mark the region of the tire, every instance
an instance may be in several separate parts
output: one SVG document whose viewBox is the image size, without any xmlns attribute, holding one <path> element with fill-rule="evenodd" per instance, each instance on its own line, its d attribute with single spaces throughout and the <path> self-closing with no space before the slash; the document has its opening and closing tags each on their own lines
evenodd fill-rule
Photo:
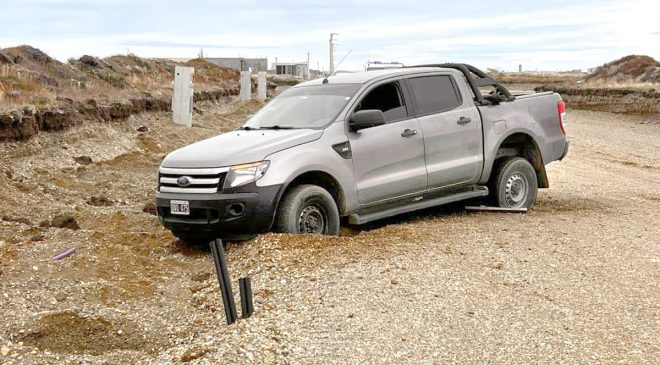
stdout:
<svg viewBox="0 0 660 365">
<path fill-rule="evenodd" d="M 301 233 L 331 235 L 339 235 L 340 220 L 337 206 L 333 198 L 328 191 L 318 186 L 305 184 L 297 186 L 287 193 L 281 202 L 278 208 L 276 222 L 276 231 L 286 233 Z"/>
<path fill-rule="evenodd" d="M 501 160 L 498 164 L 493 179 L 489 185 L 492 203 L 499 207 L 508 208 L 523 208 L 532 209 L 536 200 L 538 188 L 538 182 L 536 173 L 532 165 L 526 159 L 519 157 L 508 157 Z"/>
</svg>

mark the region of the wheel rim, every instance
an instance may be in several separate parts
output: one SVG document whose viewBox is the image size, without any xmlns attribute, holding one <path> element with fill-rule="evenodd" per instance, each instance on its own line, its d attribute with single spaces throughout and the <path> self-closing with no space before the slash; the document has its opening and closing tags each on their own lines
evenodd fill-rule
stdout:
<svg viewBox="0 0 660 365">
<path fill-rule="evenodd" d="M 515 173 L 509 177 L 506 184 L 505 197 L 507 205 L 511 207 L 518 207 L 523 206 L 525 202 L 528 194 L 528 182 L 526 176 L 520 173 Z"/>
<path fill-rule="evenodd" d="M 315 204 L 305 206 L 300 215 L 299 224 L 299 229 L 300 233 L 321 234 L 325 234 L 327 225 L 326 223 L 327 221 L 325 212 L 322 207 Z"/>
</svg>

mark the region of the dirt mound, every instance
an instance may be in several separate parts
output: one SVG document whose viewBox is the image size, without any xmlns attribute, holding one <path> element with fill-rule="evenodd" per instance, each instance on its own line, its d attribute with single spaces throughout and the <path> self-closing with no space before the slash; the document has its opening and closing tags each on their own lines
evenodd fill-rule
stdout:
<svg viewBox="0 0 660 365">
<path fill-rule="evenodd" d="M 633 114 L 660 114 L 660 93 L 652 89 L 648 90 L 629 88 L 600 88 L 578 87 L 566 87 L 550 85 L 544 85 L 533 89 L 537 92 L 553 91 L 560 94 L 569 107 L 576 109 L 607 111 L 616 113 Z"/>
<path fill-rule="evenodd" d="M 599 67 L 591 74 L 586 79 L 592 81 L 621 82 L 627 82 L 634 81 L 643 82 L 660 83 L 660 63 L 651 57 L 642 55 L 630 55 L 620 59 L 610 62 Z"/>
<path fill-rule="evenodd" d="M 72 59 L 66 64 L 52 58 L 40 50 L 29 46 L 0 49 L 0 109 L 8 104 L 7 110 L 29 104 L 37 106 L 61 106 L 58 99 L 67 99 L 82 102 L 92 98 L 101 103 L 125 102 L 131 99 L 143 97 L 145 93 L 158 98 L 171 96 L 174 68 L 181 63 L 163 59 L 147 59 L 132 55 L 117 55 L 101 59 L 90 55 L 85 55 L 77 59 Z M 188 65 L 195 67 L 195 89 L 201 91 L 213 91 L 221 88 L 226 89 L 236 86 L 240 74 L 234 70 L 221 67 L 203 60 L 192 60 Z"/>
<path fill-rule="evenodd" d="M 130 89 L 144 91 L 153 91 L 164 88 L 168 88 L 171 84 L 173 72 L 176 63 L 168 60 L 152 59 L 145 59 L 132 55 L 117 55 L 102 59 L 87 55 L 85 55 L 77 60 L 70 60 L 69 63 L 77 69 L 87 74 L 90 78 L 104 81 L 116 88 L 123 89 Z"/>
<path fill-rule="evenodd" d="M 85 75 L 70 65 L 66 64 L 52 58 L 42 51 L 33 47 L 26 45 L 15 47 L 0 50 L 3 55 L 0 59 L 7 59 L 11 62 L 1 62 L 17 66 L 17 73 L 21 73 L 20 79 L 26 79 L 35 82 L 40 85 L 48 87 L 58 87 L 64 82 L 69 82 L 73 80 L 77 82 L 84 81 Z"/>
<path fill-rule="evenodd" d="M 220 82 L 230 80 L 239 81 L 240 77 L 240 72 L 230 68 L 223 67 L 200 58 L 187 61 L 185 65 L 190 67 L 194 67 L 195 71 L 194 75 L 196 83 L 215 82 Z"/>
<path fill-rule="evenodd" d="M 21 340 L 42 350 L 48 350 L 59 353 L 82 352 L 97 355 L 116 350 L 144 350 L 152 352 L 165 343 L 154 338 L 147 339 L 151 346 L 145 346 L 145 337 L 134 324 L 129 322 L 116 324 L 102 318 L 86 318 L 74 313 L 65 312 L 46 315 L 40 319 L 36 328 L 29 331 Z"/>
<path fill-rule="evenodd" d="M 28 139 L 42 131 L 54 131 L 66 129 L 86 121 L 111 122 L 125 120 L 132 115 L 148 112 L 170 111 L 170 102 L 167 96 L 157 98 L 147 94 L 140 97 L 131 98 L 127 101 L 115 102 L 106 105 L 98 104 L 93 98 L 80 102 L 64 98 L 58 99 L 59 105 L 54 107 L 41 107 L 37 109 L 26 107 L 21 110 L 16 109 L 5 113 L 0 111 L 0 141 L 23 140 Z M 193 96 L 195 102 L 209 101 L 214 102 L 218 101 L 224 97 L 238 95 L 240 90 L 237 86 L 231 86 L 195 92 Z"/>
</svg>

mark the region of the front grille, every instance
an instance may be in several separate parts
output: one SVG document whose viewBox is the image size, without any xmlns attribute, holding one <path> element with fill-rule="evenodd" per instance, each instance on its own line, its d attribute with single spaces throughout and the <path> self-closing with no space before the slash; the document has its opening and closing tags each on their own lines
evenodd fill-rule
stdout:
<svg viewBox="0 0 660 365">
<path fill-rule="evenodd" d="M 201 194 L 208 193 L 215 193 L 221 190 L 226 174 L 229 169 L 228 167 L 220 168 L 199 168 L 195 169 L 173 168 L 160 167 L 159 172 L 159 191 L 173 193 L 197 193 Z M 180 184 L 180 178 L 185 177 L 187 184 Z"/>
</svg>

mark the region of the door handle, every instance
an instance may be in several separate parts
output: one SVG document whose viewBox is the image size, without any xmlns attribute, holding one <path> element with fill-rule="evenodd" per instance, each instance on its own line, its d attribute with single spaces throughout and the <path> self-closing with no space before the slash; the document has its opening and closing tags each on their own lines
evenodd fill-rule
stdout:
<svg viewBox="0 0 660 365">
<path fill-rule="evenodd" d="M 471 118 L 463 117 L 461 117 L 457 122 L 457 124 L 462 125 L 464 125 L 470 122 L 471 122 Z"/>
<path fill-rule="evenodd" d="M 405 129 L 401 134 L 402 137 L 409 137 L 413 136 L 417 134 L 417 131 L 412 129 Z"/>
</svg>

